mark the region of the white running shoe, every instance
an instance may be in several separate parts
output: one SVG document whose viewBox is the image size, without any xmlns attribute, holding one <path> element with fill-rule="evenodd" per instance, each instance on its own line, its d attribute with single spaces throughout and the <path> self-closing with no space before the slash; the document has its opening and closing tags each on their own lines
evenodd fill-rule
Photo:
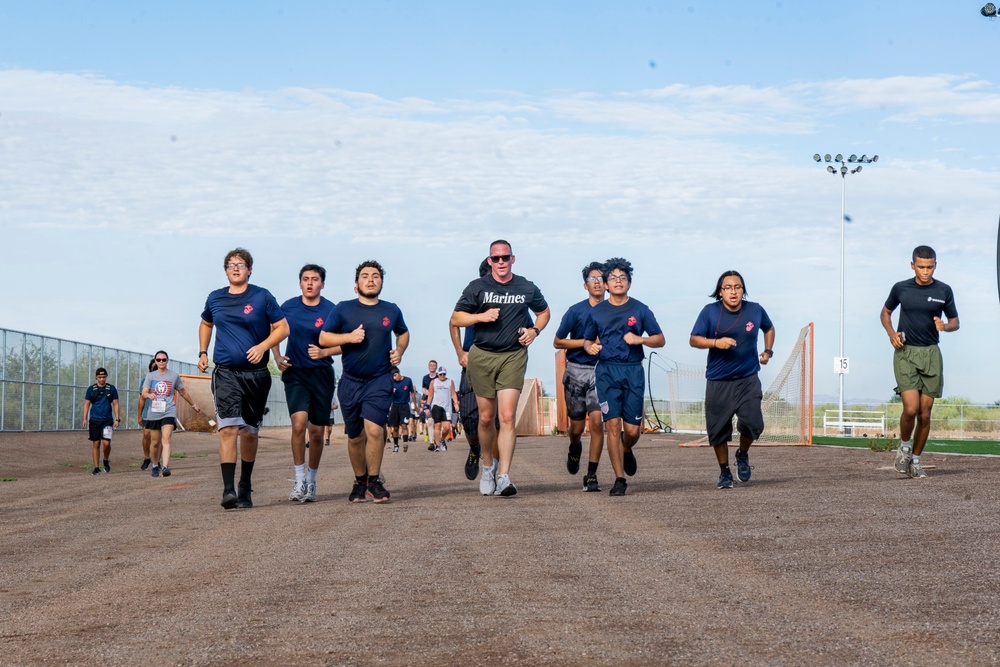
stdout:
<svg viewBox="0 0 1000 667">
<path fill-rule="evenodd" d="M 897 472 L 901 474 L 909 474 L 909 468 L 911 457 L 911 449 L 900 446 L 897 451 L 894 462 L 894 467 Z"/>
<path fill-rule="evenodd" d="M 288 497 L 289 501 L 303 501 L 303 498 L 306 492 L 306 485 L 304 481 L 296 481 L 291 492 Z"/>
<path fill-rule="evenodd" d="M 908 473 L 911 478 L 927 478 L 928 476 L 927 472 L 923 469 L 919 461 L 911 459 L 909 462 L 909 466 Z"/>
<path fill-rule="evenodd" d="M 508 475 L 499 475 L 496 479 L 496 487 L 494 495 L 509 497 L 517 493 L 516 487 L 511 482 Z"/>
<path fill-rule="evenodd" d="M 317 502 L 316 487 L 316 482 L 311 483 L 306 483 L 306 489 L 304 494 L 301 500 L 302 503 L 311 502 Z"/>
<path fill-rule="evenodd" d="M 496 489 L 496 481 L 495 474 L 498 464 L 498 462 L 495 458 L 490 466 L 483 466 L 480 481 L 480 490 L 482 495 L 487 496 L 493 495 Z"/>
</svg>

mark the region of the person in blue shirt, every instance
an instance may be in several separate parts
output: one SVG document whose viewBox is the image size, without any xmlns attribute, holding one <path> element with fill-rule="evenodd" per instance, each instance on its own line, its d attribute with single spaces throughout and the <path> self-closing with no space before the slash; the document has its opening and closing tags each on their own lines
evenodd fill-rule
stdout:
<svg viewBox="0 0 1000 667">
<path fill-rule="evenodd" d="M 391 402 L 392 388 L 391 369 L 400 364 L 409 341 L 409 332 L 399 308 L 395 304 L 378 299 L 383 287 L 384 270 L 378 262 L 369 259 L 356 268 L 355 282 L 356 300 L 342 301 L 334 308 L 319 337 L 321 347 L 341 346 L 343 371 L 338 390 L 338 396 L 347 434 L 349 458 L 355 475 L 355 483 L 349 498 L 351 502 L 361 503 L 370 499 L 377 503 L 390 502 L 390 494 L 379 478 L 385 443 L 385 423 Z M 395 347 L 392 339 L 395 334 Z"/>
<path fill-rule="evenodd" d="M 317 501 L 316 484 L 318 468 L 324 449 L 324 431 L 330 420 L 330 411 L 335 385 L 332 356 L 340 353 L 339 348 L 318 348 L 318 341 L 320 332 L 334 306 L 332 302 L 322 296 L 326 273 L 325 267 L 307 263 L 299 272 L 300 295 L 287 300 L 281 307 L 289 325 L 289 335 L 284 356 L 280 351 L 280 345 L 275 345 L 272 349 L 284 388 L 292 428 L 291 447 L 295 480 L 288 500 L 304 503 Z M 308 470 L 304 451 L 309 448 Z"/>
<path fill-rule="evenodd" d="M 398 367 L 392 367 L 392 393 L 390 409 L 386 423 L 392 432 L 394 454 L 399 451 L 399 435 L 401 426 L 403 431 L 403 452 L 408 451 L 409 433 L 409 426 L 413 413 L 418 410 L 417 397 L 415 388 L 411 378 L 402 375 Z"/>
<path fill-rule="evenodd" d="M 237 248 L 226 254 L 223 264 L 229 285 L 214 291 L 207 297 L 199 328 L 199 370 L 206 372 L 209 363 L 208 350 L 214 330 L 212 388 L 220 437 L 220 463 L 223 480 L 223 509 L 252 508 L 252 472 L 257 450 L 259 428 L 262 423 L 271 382 L 268 366 L 269 350 L 287 337 L 289 332 L 288 324 L 277 302 L 268 290 L 249 283 L 253 267 L 252 255 L 246 249 Z M 241 459 L 241 475 L 238 495 L 235 489 L 235 475 L 237 448 Z"/>
<path fill-rule="evenodd" d="M 665 346 L 665 338 L 653 313 L 645 304 L 629 296 L 633 267 L 626 259 L 616 257 L 605 261 L 603 277 L 610 297 L 591 308 L 583 328 L 584 352 L 598 357 L 595 373 L 596 389 L 607 438 L 607 451 L 616 479 L 609 496 L 625 496 L 627 487 L 626 474 L 633 476 L 638 468 L 633 449 L 640 438 L 644 409 L 645 377 L 641 362 L 645 358 L 644 347 L 657 348 Z"/>
<path fill-rule="evenodd" d="M 758 374 L 761 364 L 767 364 L 773 355 L 775 329 L 765 310 L 758 304 L 747 300 L 745 282 L 739 272 L 730 269 L 720 276 L 712 296 L 716 300 L 702 309 L 691 332 L 690 346 L 708 350 L 705 414 L 709 443 L 714 449 L 720 469 L 720 477 L 716 488 L 733 489 L 734 482 L 728 459 L 728 444 L 732 437 L 732 420 L 735 415 L 740 438 L 736 454 L 738 479 L 743 482 L 750 481 L 751 473 L 748 451 L 753 442 L 759 438 L 765 426 L 761 407 L 762 389 Z M 764 331 L 764 351 L 757 355 L 758 337 Z"/>
<path fill-rule="evenodd" d="M 107 383 L 108 372 L 102 367 L 95 370 L 96 383 L 86 390 L 83 408 L 83 426 L 88 428 L 90 440 L 93 444 L 93 475 L 100 475 L 101 470 L 99 466 L 102 443 L 104 472 L 110 473 L 109 462 L 113 429 L 120 425 L 120 409 L 117 389 L 112 385 Z"/>
<path fill-rule="evenodd" d="M 566 465 L 569 473 L 574 476 L 579 470 L 582 451 L 582 436 L 589 421 L 590 439 L 588 469 L 583 481 L 583 491 L 600 492 L 596 474 L 603 449 L 603 423 L 596 389 L 595 370 L 598 359 L 584 350 L 583 329 L 588 315 L 593 307 L 604 301 L 606 289 L 603 276 L 604 265 L 599 262 L 592 262 L 583 269 L 584 287 L 589 297 L 571 306 L 564 315 L 556 332 L 554 340 L 554 348 L 566 350 L 566 367 L 563 378 L 564 393 L 569 421 L 568 435 L 570 439 Z"/>
</svg>

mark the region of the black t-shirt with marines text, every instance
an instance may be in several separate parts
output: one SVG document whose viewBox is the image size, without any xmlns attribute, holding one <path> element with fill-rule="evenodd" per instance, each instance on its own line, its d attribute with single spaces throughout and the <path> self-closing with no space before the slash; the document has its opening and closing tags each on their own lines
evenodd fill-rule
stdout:
<svg viewBox="0 0 1000 667">
<path fill-rule="evenodd" d="M 474 345 L 480 349 L 491 352 L 505 352 L 520 349 L 518 330 L 525 326 L 529 309 L 536 314 L 549 308 L 541 292 L 533 283 L 521 276 L 514 275 L 508 283 L 497 283 L 490 273 L 483 277 L 473 281 L 466 287 L 455 307 L 456 311 L 475 314 L 484 312 L 492 308 L 499 308 L 500 312 L 497 321 L 476 323 L 474 330 Z"/>
</svg>

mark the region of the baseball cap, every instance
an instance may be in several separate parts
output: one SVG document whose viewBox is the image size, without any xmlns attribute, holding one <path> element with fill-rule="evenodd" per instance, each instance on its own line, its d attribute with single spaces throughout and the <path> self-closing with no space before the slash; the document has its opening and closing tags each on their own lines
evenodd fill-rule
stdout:
<svg viewBox="0 0 1000 667">
<path fill-rule="evenodd" d="M 438 374 L 446 374 L 447 372 L 446 368 L 442 366 L 438 368 L 436 372 Z"/>
</svg>

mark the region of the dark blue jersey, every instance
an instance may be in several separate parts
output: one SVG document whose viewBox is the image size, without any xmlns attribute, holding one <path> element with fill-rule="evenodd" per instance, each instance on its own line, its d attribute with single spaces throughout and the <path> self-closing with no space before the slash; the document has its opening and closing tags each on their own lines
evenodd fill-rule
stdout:
<svg viewBox="0 0 1000 667">
<path fill-rule="evenodd" d="M 281 304 L 281 309 L 287 319 L 290 331 L 286 344 L 285 356 L 289 357 L 293 368 L 317 368 L 330 367 L 333 362 L 332 356 L 318 359 L 310 359 L 307 348 L 311 344 L 318 346 L 319 335 L 335 304 L 322 296 L 316 306 L 305 305 L 301 297 L 294 297 Z"/>
<path fill-rule="evenodd" d="M 342 345 L 343 372 L 359 379 L 369 379 L 381 376 L 390 372 L 392 367 L 389 357 L 390 352 L 393 348 L 392 334 L 400 335 L 408 331 L 400 310 L 394 303 L 379 300 L 375 305 L 365 305 L 356 299 L 341 302 L 334 307 L 327 322 L 323 325 L 323 330 L 339 334 L 350 333 L 363 324 L 366 338 L 360 343 L 349 343 Z"/>
<path fill-rule="evenodd" d="M 939 333 L 935 326 L 933 319 L 944 314 L 949 320 L 958 317 L 952 289 L 946 284 L 936 280 L 928 285 L 920 285 L 913 278 L 897 283 L 893 286 L 884 305 L 889 311 L 893 311 L 897 306 L 901 306 L 897 330 L 905 334 L 905 345 L 922 346 L 936 345 L 939 341 Z"/>
<path fill-rule="evenodd" d="M 584 326 L 592 307 L 588 298 L 568 308 L 564 315 L 554 337 L 562 339 L 583 339 Z M 579 364 L 590 365 L 596 365 L 599 356 L 589 354 L 582 348 L 566 349 L 566 360 Z"/>
<path fill-rule="evenodd" d="M 102 387 L 95 383 L 86 389 L 85 399 L 91 402 L 88 420 L 93 422 L 106 421 L 112 421 L 114 417 L 112 402 L 119 399 L 118 393 L 116 389 L 113 385 L 107 383 Z M 151 401 L 147 401 L 147 406 L 150 402 Z"/>
<path fill-rule="evenodd" d="M 403 376 L 400 381 L 393 380 L 392 385 L 392 403 L 397 404 L 405 404 L 411 402 L 412 396 L 414 389 L 413 381 L 409 377 Z"/>
<path fill-rule="evenodd" d="M 751 376 L 760 370 L 758 347 L 758 335 L 760 331 L 769 332 L 774 326 L 768 315 L 758 303 L 743 301 L 739 312 L 730 312 L 720 300 L 705 306 L 700 313 L 692 330 L 691 335 L 714 339 L 727 337 L 736 340 L 736 346 L 727 349 L 709 348 L 706 376 L 708 380 L 725 380 L 738 379 Z"/>
<path fill-rule="evenodd" d="M 215 344 L 212 358 L 215 364 L 233 368 L 253 369 L 267 367 L 270 352 L 266 351 L 258 364 L 252 364 L 245 358 L 249 349 L 265 341 L 270 335 L 272 325 L 283 320 L 284 316 L 276 300 L 267 289 L 250 284 L 244 292 L 230 295 L 228 286 L 211 292 L 207 298 L 205 308 L 201 316 L 204 321 L 213 324 L 215 329 Z"/>
<path fill-rule="evenodd" d="M 663 333 L 652 312 L 646 305 L 631 296 L 626 303 L 617 307 L 607 300 L 593 307 L 588 314 L 582 334 L 584 339 L 592 341 L 599 340 L 602 347 L 598 355 L 598 362 L 633 363 L 640 363 L 645 357 L 643 345 L 628 345 L 623 338 L 628 331 L 640 336 L 644 333 L 651 336 Z"/>
</svg>

